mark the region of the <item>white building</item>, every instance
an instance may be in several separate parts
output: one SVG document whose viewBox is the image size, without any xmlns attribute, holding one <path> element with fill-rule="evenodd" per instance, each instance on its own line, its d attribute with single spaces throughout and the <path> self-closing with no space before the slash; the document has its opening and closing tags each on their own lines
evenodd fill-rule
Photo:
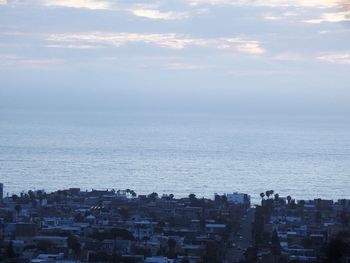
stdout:
<svg viewBox="0 0 350 263">
<path fill-rule="evenodd" d="M 245 204 L 249 204 L 250 202 L 250 196 L 246 194 L 242 193 L 235 192 L 231 194 L 226 194 L 227 200 L 230 203 L 237 204 L 241 204 L 241 205 Z"/>
</svg>

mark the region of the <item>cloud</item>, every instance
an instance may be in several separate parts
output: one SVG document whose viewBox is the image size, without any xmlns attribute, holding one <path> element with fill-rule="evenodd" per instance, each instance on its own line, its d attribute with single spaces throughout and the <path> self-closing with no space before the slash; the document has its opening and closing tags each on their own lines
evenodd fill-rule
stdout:
<svg viewBox="0 0 350 263">
<path fill-rule="evenodd" d="M 155 55 L 147 56 L 141 56 L 138 55 L 134 56 L 127 56 L 129 57 L 121 56 L 115 56 L 103 57 L 102 60 L 108 63 L 114 67 L 112 68 L 122 67 L 123 69 L 127 65 L 133 68 L 142 68 L 162 70 L 164 69 L 169 70 L 179 71 L 188 70 L 198 70 L 215 69 L 219 68 L 215 61 L 203 61 L 203 59 L 198 60 L 198 59 L 192 57 L 182 56 L 153 56 Z"/>
<path fill-rule="evenodd" d="M 266 20 L 279 20 L 283 19 L 283 17 L 270 15 L 265 15 L 262 17 Z"/>
<path fill-rule="evenodd" d="M 65 60 L 59 59 L 50 59 L 44 58 L 46 59 L 34 58 L 20 57 L 20 56 L 9 54 L 0 54 L 0 62 L 1 67 L 5 67 L 5 68 L 13 66 L 17 67 L 36 68 L 45 69 L 49 67 L 50 66 L 63 64 Z"/>
<path fill-rule="evenodd" d="M 188 2 L 194 6 L 205 4 L 212 5 L 238 5 L 255 6 L 278 7 L 292 7 L 290 6 L 299 7 L 309 7 L 322 8 L 337 7 L 339 4 L 339 0 L 306 0 L 308 1 L 302 0 L 258 0 L 254 1 L 248 0 L 192 0 Z"/>
<path fill-rule="evenodd" d="M 306 55 L 298 53 L 292 52 L 287 52 L 283 53 L 280 53 L 273 56 L 272 59 L 280 61 L 285 61 L 300 62 L 305 61 L 309 59 Z"/>
<path fill-rule="evenodd" d="M 93 0 L 43 0 L 43 4 L 46 6 L 62 7 L 77 8 L 83 8 L 95 10 L 102 9 L 110 9 L 111 6 L 109 2 Z"/>
<path fill-rule="evenodd" d="M 174 20 L 183 19 L 188 17 L 188 13 L 184 12 L 171 12 L 173 11 L 165 12 L 160 12 L 159 10 L 153 9 L 136 9 L 131 12 L 136 16 L 142 17 L 150 19 L 167 20 Z"/>
<path fill-rule="evenodd" d="M 329 52 L 323 53 L 315 52 L 312 54 L 295 53 L 292 52 L 280 53 L 273 56 L 272 57 L 273 60 L 281 61 L 296 62 L 303 62 L 301 63 L 315 61 L 332 63 L 337 64 L 350 64 L 350 51 L 348 52 Z"/>
<path fill-rule="evenodd" d="M 195 70 L 212 69 L 218 67 L 214 65 L 195 64 L 194 64 L 179 62 L 175 62 L 173 63 L 168 63 L 166 66 L 167 69 L 174 70 Z"/>
<path fill-rule="evenodd" d="M 238 76 L 242 77 L 243 76 L 251 76 L 249 77 L 256 76 L 263 76 L 267 77 L 276 76 L 286 76 L 290 75 L 290 76 L 299 74 L 299 73 L 295 71 L 283 70 L 278 69 L 274 70 L 264 69 L 256 70 L 258 69 L 241 70 L 235 69 L 237 70 L 230 70 L 226 73 L 229 75 Z"/>
<path fill-rule="evenodd" d="M 328 53 L 318 56 L 317 59 L 321 61 L 324 61 L 337 64 L 350 64 L 350 51 L 348 52 L 344 52 Z"/>
<path fill-rule="evenodd" d="M 53 48 L 70 49 L 92 49 L 97 47 L 93 45 L 84 45 L 74 44 L 70 45 L 58 44 L 51 44 L 47 45 L 43 45 L 48 48 Z"/>
<path fill-rule="evenodd" d="M 326 13 L 322 14 L 321 17 L 322 18 L 315 19 L 305 20 L 302 22 L 313 24 L 319 24 L 325 22 L 335 23 L 338 22 L 350 21 L 350 11 L 342 11 L 344 12 Z"/>
<path fill-rule="evenodd" d="M 179 37 L 176 33 L 160 34 L 149 34 L 127 33 L 82 33 L 78 34 L 53 34 L 48 36 L 47 40 L 53 42 L 58 42 L 62 45 L 65 43 L 77 45 L 95 45 L 95 47 L 106 47 L 110 46 L 119 47 L 124 45 L 128 43 L 138 43 L 154 44 L 166 48 L 181 49 L 188 45 L 192 44 L 194 40 L 189 38 L 183 37 Z"/>
<path fill-rule="evenodd" d="M 238 50 L 239 52 L 244 53 L 258 55 L 265 53 L 265 51 L 260 45 L 258 41 L 249 41 L 243 40 L 239 38 L 222 38 L 217 41 L 218 47 L 222 49 L 231 49 L 233 48 Z"/>
<path fill-rule="evenodd" d="M 308 1 L 302 0 L 269 0 L 271 1 L 266 1 L 273 5 L 292 6 L 311 7 L 322 8 L 326 8 L 337 7 L 339 4 L 339 0 L 306 0 Z"/>
<path fill-rule="evenodd" d="M 238 37 L 232 38 L 193 38 L 186 35 L 171 33 L 158 34 L 122 33 L 79 33 L 77 34 L 51 34 L 45 39 L 51 43 L 47 46 L 64 48 L 65 47 L 70 48 L 74 47 L 79 48 L 80 46 L 89 48 L 93 47 L 97 48 L 110 47 L 119 47 L 131 43 L 140 43 L 156 45 L 163 48 L 176 49 L 183 49 L 187 47 L 193 46 L 223 50 L 228 50 L 234 52 L 255 55 L 261 55 L 266 51 L 261 47 L 259 42 L 254 40 L 246 40 Z"/>
</svg>

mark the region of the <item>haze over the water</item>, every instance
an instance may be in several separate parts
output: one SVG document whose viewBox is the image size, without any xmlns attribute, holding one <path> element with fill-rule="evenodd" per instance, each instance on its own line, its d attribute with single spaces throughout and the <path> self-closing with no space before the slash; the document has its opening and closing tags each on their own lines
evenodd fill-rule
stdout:
<svg viewBox="0 0 350 263">
<path fill-rule="evenodd" d="M 348 1 L 326 0 L 239 0 L 172 0 L 168 1 L 140 0 L 0 0 L 0 143 L 1 151 L 0 173 L 9 191 L 16 191 L 44 183 L 48 189 L 67 186 L 67 177 L 58 177 L 64 174 L 85 188 L 89 182 L 97 187 L 124 181 L 122 177 L 114 178 L 118 170 L 141 192 L 147 178 L 149 186 L 159 187 L 160 191 L 171 189 L 195 191 L 206 194 L 225 185 L 234 190 L 259 191 L 261 186 L 270 185 L 280 189 L 297 191 L 300 198 L 321 192 L 327 197 L 333 197 L 350 185 L 349 173 L 350 151 L 349 142 L 350 90 L 350 7 Z M 157 185 L 162 172 L 185 179 L 188 174 L 193 176 L 186 189 L 181 186 L 171 187 L 172 180 Z M 276 175 L 283 173 L 284 167 L 295 188 L 288 188 L 289 183 Z M 151 136 L 158 136 L 152 147 L 148 143 Z M 273 122 L 265 121 L 266 115 L 275 115 Z M 54 185 L 49 186 L 52 178 L 62 178 Z M 268 180 L 260 177 L 263 173 L 272 175 Z M 94 176 L 99 170 L 102 175 L 100 180 Z M 31 176 L 36 178 L 31 181 L 22 180 Z M 195 116 L 203 116 L 197 124 Z"/>
</svg>

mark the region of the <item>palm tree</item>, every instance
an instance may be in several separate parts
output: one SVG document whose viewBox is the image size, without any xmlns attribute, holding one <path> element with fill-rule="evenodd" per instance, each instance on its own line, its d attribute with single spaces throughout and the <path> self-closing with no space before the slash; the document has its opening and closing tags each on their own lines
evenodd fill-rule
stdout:
<svg viewBox="0 0 350 263">
<path fill-rule="evenodd" d="M 261 194 L 260 192 L 260 196 L 263 200 L 265 196 L 265 194 L 263 192 Z"/>
<path fill-rule="evenodd" d="M 287 199 L 288 204 L 290 204 L 291 200 L 292 199 L 290 195 L 289 196 L 288 194 Z"/>
<path fill-rule="evenodd" d="M 270 191 L 266 191 L 265 194 L 269 200 L 270 195 Z"/>
</svg>

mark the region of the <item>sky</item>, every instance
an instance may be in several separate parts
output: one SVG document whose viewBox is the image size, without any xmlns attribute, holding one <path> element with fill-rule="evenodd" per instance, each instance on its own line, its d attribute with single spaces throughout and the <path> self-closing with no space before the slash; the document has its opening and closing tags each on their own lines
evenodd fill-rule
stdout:
<svg viewBox="0 0 350 263">
<path fill-rule="evenodd" d="M 0 0 L 0 109 L 31 108 L 78 108 L 150 110 L 219 110 L 236 112 L 242 110 L 282 112 L 350 113 L 350 1 L 322 0 L 174 0 L 165 1 L 143 0 Z"/>
</svg>

